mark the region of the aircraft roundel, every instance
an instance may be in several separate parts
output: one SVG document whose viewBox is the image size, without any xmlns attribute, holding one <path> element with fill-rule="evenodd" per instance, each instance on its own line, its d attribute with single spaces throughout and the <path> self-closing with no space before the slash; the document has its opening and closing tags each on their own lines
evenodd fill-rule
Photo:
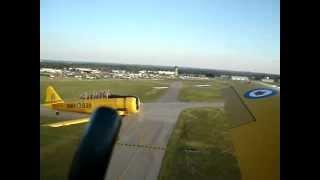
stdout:
<svg viewBox="0 0 320 180">
<path fill-rule="evenodd" d="M 244 95 L 246 98 L 253 99 L 263 98 L 275 95 L 276 94 L 278 93 L 275 90 L 267 88 L 257 88 L 259 89 L 254 89 L 246 92 Z"/>
</svg>

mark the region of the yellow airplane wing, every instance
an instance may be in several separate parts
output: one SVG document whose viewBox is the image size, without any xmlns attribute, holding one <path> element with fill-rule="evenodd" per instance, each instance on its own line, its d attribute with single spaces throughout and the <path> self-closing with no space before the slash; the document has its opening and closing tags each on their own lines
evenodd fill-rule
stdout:
<svg viewBox="0 0 320 180">
<path fill-rule="evenodd" d="M 59 127 L 72 125 L 76 124 L 85 123 L 89 121 L 89 118 L 81 118 L 83 119 L 69 120 L 63 121 L 54 123 L 44 124 L 43 126 L 55 127 Z"/>
<path fill-rule="evenodd" d="M 223 90 L 222 93 L 225 98 L 225 108 L 227 115 L 232 123 L 231 134 L 237 158 L 238 159 L 243 180 L 280 180 L 280 89 L 263 86 L 262 84 L 246 82 L 232 82 L 229 87 Z"/>
<path fill-rule="evenodd" d="M 52 109 L 51 109 L 50 105 L 48 105 L 44 104 L 40 105 L 40 116 L 43 116 L 47 118 L 55 121 L 56 122 L 42 124 L 42 126 L 55 127 L 60 127 L 74 125 L 82 123 L 86 123 L 88 122 L 90 118 L 90 114 L 84 113 L 71 112 L 63 111 L 57 111 Z M 117 112 L 119 116 L 121 116 L 125 115 L 125 111 L 121 111 L 119 110 L 115 112 Z"/>
</svg>

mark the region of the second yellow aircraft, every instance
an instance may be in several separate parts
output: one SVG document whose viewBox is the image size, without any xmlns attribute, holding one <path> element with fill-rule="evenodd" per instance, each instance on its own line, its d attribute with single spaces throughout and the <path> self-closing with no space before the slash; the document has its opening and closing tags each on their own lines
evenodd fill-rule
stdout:
<svg viewBox="0 0 320 180">
<path fill-rule="evenodd" d="M 125 115 L 137 113 L 139 112 L 141 104 L 139 98 L 134 96 L 109 95 L 109 96 L 101 98 L 93 99 L 81 99 L 83 100 L 65 102 L 58 94 L 54 89 L 52 86 L 49 86 L 46 91 L 45 105 L 50 108 L 59 111 L 67 111 L 83 113 L 92 113 L 96 108 L 101 106 L 110 107 L 116 110 L 119 114 L 120 115 Z"/>
</svg>

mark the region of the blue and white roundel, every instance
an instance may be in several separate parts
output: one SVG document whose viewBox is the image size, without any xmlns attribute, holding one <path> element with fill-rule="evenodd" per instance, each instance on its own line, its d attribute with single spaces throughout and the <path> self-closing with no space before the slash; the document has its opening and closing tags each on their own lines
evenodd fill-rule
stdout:
<svg viewBox="0 0 320 180">
<path fill-rule="evenodd" d="M 244 96 L 247 98 L 251 99 L 255 99 L 267 97 L 275 95 L 277 92 L 275 90 L 266 88 L 261 88 L 257 89 L 251 90 L 245 93 Z"/>
</svg>

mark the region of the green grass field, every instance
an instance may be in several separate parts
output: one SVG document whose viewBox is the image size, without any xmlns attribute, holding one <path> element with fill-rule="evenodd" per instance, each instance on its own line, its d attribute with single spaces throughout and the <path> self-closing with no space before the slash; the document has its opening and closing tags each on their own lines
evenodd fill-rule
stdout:
<svg viewBox="0 0 320 180">
<path fill-rule="evenodd" d="M 46 88 L 50 85 L 52 85 L 63 99 L 67 99 L 72 100 L 79 99 L 80 94 L 87 92 L 91 92 L 97 90 L 103 90 L 110 89 L 113 94 L 126 95 L 134 95 L 140 97 L 143 102 L 148 102 L 153 101 L 160 97 L 166 90 L 164 89 L 153 89 L 154 86 L 167 86 L 170 84 L 166 81 L 162 80 L 157 81 L 153 80 L 74 80 L 51 80 L 42 76 L 40 79 L 40 103 L 44 102 Z"/>
<path fill-rule="evenodd" d="M 40 129 L 40 179 L 45 180 L 58 180 L 56 179 L 62 180 L 67 179 L 68 172 L 71 164 L 74 153 L 79 143 L 86 125 L 84 124 L 77 125 L 69 126 L 57 128 L 45 127 L 41 126 Z M 56 120 L 48 119 L 45 117 L 39 117 L 45 122 L 52 122 Z"/>
<path fill-rule="evenodd" d="M 189 102 L 194 102 L 192 101 L 199 102 L 211 102 L 217 100 L 222 100 L 222 96 L 220 94 L 220 89 L 226 86 L 220 82 L 215 80 L 216 81 L 183 81 L 183 88 L 180 90 L 179 97 L 178 97 L 180 101 Z M 204 84 L 212 85 L 208 87 L 197 87 L 194 85 L 205 85 Z"/>
<path fill-rule="evenodd" d="M 179 180 L 210 179 L 233 180 L 240 180 L 241 178 L 237 159 L 235 157 L 229 132 L 230 125 L 225 116 L 222 109 L 209 108 L 202 108 L 186 109 L 180 114 L 179 119 L 171 136 L 162 165 L 158 180 Z"/>
</svg>

